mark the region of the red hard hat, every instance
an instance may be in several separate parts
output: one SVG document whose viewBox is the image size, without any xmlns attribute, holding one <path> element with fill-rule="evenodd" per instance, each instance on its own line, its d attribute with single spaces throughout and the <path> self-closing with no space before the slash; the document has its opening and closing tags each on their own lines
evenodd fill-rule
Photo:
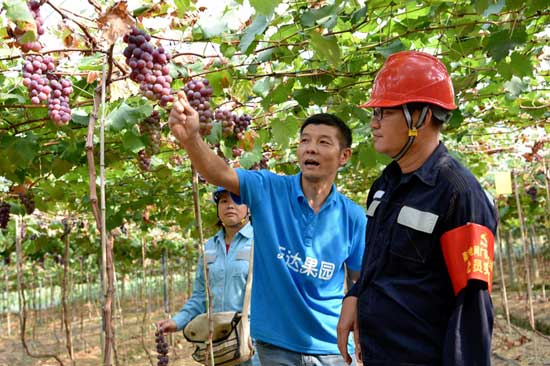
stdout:
<svg viewBox="0 0 550 366">
<path fill-rule="evenodd" d="M 451 79 L 444 64 L 437 58 L 427 53 L 415 51 L 402 51 L 389 56 L 382 68 L 376 76 L 370 100 L 360 107 L 394 107 L 409 103 L 422 102 L 433 104 L 448 110 L 453 110 L 457 108 L 454 102 L 454 93 Z"/>
</svg>

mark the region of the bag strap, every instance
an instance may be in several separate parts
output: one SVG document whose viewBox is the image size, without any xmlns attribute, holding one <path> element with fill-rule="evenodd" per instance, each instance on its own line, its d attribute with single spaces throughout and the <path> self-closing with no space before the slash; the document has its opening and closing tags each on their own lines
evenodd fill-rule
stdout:
<svg viewBox="0 0 550 366">
<path fill-rule="evenodd" d="M 253 272 L 254 250 L 254 240 L 252 239 L 250 252 L 249 263 L 248 275 L 246 284 L 244 300 L 243 302 L 242 317 L 243 326 L 247 326 L 248 328 L 249 316 L 248 318 L 249 311 L 251 292 L 252 283 L 253 277 Z"/>
</svg>

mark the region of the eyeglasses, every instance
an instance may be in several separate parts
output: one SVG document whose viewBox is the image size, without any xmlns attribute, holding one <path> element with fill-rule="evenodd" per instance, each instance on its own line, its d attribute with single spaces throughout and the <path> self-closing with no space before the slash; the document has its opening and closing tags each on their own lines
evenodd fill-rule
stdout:
<svg viewBox="0 0 550 366">
<path fill-rule="evenodd" d="M 381 121 L 383 118 L 383 114 L 385 110 L 399 110 L 402 108 L 386 108 L 374 107 L 373 110 L 372 118 L 373 118 L 377 121 Z"/>
</svg>

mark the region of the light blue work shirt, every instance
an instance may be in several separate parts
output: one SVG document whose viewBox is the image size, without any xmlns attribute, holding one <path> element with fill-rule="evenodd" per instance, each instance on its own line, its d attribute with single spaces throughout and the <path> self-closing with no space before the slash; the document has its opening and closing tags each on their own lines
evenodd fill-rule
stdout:
<svg viewBox="0 0 550 366">
<path fill-rule="evenodd" d="M 366 226 L 366 216 L 363 208 L 338 192 L 334 186 L 317 214 L 311 208 L 301 188 L 301 174 L 290 176 L 277 175 L 266 170 L 252 171 L 237 169 L 240 185 L 240 197 L 234 197 L 249 206 L 254 226 L 255 245 L 254 254 L 254 276 L 252 294 L 251 329 L 253 338 L 292 351 L 309 354 L 338 354 L 336 327 L 339 318 L 344 291 L 345 269 L 344 264 L 352 271 L 359 271 L 364 250 Z"/>
<path fill-rule="evenodd" d="M 250 251 L 253 235 L 253 228 L 249 222 L 234 236 L 227 254 L 223 228 L 205 243 L 205 257 L 208 264 L 209 284 L 211 291 L 213 308 L 213 312 L 234 311 L 242 311 L 244 297 L 249 265 Z M 181 330 L 196 316 L 206 312 L 205 288 L 202 258 L 199 258 L 194 283 L 192 296 L 177 314 L 172 317 L 177 326 L 177 330 Z"/>
</svg>

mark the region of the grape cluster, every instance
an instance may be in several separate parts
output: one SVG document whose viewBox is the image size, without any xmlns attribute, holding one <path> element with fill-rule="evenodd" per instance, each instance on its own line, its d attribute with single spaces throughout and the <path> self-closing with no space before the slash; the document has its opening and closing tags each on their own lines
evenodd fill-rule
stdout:
<svg viewBox="0 0 550 366">
<path fill-rule="evenodd" d="M 57 126 L 60 126 L 68 123 L 71 118 L 71 110 L 69 104 L 69 96 L 73 93 L 72 82 L 68 79 L 62 78 L 57 81 L 54 76 L 50 82 L 51 92 L 48 101 L 48 114 Z"/>
<path fill-rule="evenodd" d="M 40 104 L 47 100 L 48 104 L 48 114 L 57 126 L 67 124 L 71 118 L 71 110 L 69 104 L 69 98 L 73 91 L 72 83 L 69 79 L 59 78 L 54 74 L 55 66 L 53 58 L 49 56 L 33 55 L 27 56 L 23 65 L 23 85 L 27 87 L 32 104 Z"/>
<path fill-rule="evenodd" d="M 234 158 L 240 157 L 242 155 L 243 151 L 244 150 L 237 147 L 238 146 L 233 146 L 232 150 L 232 154 Z"/>
<path fill-rule="evenodd" d="M 182 156 L 178 154 L 173 154 L 175 155 L 170 156 L 169 160 L 173 167 L 174 166 L 180 166 L 183 164 L 183 160 L 184 161 Z"/>
<path fill-rule="evenodd" d="M 61 266 L 63 266 L 65 263 L 64 257 L 59 254 L 57 254 L 52 257 L 52 258 L 55 263 Z"/>
<path fill-rule="evenodd" d="M 51 74 L 50 73 L 54 71 L 55 67 L 52 57 L 48 56 L 34 55 L 30 55 L 26 57 L 23 66 L 23 84 L 28 90 L 30 99 L 33 104 L 40 104 L 45 101 L 46 101 L 50 94 L 51 90 L 48 78 Z"/>
<path fill-rule="evenodd" d="M 145 149 L 143 149 L 138 152 L 138 165 L 140 169 L 144 171 L 148 171 L 150 170 L 151 160 L 151 156 L 147 153 Z"/>
<path fill-rule="evenodd" d="M 202 79 L 200 80 L 192 80 L 187 83 L 186 84 L 183 89 L 186 94 L 189 104 L 199 113 L 199 118 L 200 134 L 204 136 L 209 135 L 212 129 L 212 111 L 210 105 L 210 101 L 213 91 L 212 87 L 207 79 Z"/>
<path fill-rule="evenodd" d="M 249 115 L 245 114 L 244 115 L 238 116 L 235 121 L 234 132 L 236 139 L 240 140 L 244 139 L 244 131 L 247 129 L 251 122 L 251 118 Z"/>
<path fill-rule="evenodd" d="M 20 44 L 22 51 L 26 53 L 27 52 L 32 51 L 39 52 L 42 48 L 42 44 L 38 41 L 38 37 L 44 34 L 43 20 L 40 14 L 40 2 L 36 0 L 30 0 L 27 5 L 31 13 L 35 20 L 37 33 L 37 39 L 34 41 Z M 26 31 L 17 27 L 13 31 L 18 42 L 26 32 Z"/>
<path fill-rule="evenodd" d="M 536 202 L 537 196 L 537 190 L 535 186 L 532 186 L 527 189 L 526 190 L 526 194 L 530 196 L 532 202 Z"/>
<path fill-rule="evenodd" d="M 236 123 L 237 116 L 233 113 L 227 110 L 217 109 L 215 113 L 215 119 L 221 123 L 222 127 L 222 132 L 223 136 L 227 137 L 231 136 L 234 132 L 234 128 Z"/>
<path fill-rule="evenodd" d="M 11 208 L 10 204 L 6 202 L 1 202 L 0 205 L 0 229 L 6 229 L 9 219 L 10 212 Z"/>
<path fill-rule="evenodd" d="M 158 356 L 157 355 L 158 361 L 157 365 L 160 366 L 167 366 L 168 364 L 169 359 L 167 353 L 168 355 L 168 345 L 164 337 L 164 334 L 162 330 L 159 330 L 155 332 L 155 335 L 156 345 Z"/>
<path fill-rule="evenodd" d="M 160 124 L 160 116 L 158 110 L 153 110 L 150 116 L 144 119 L 139 125 L 140 133 L 149 140 L 145 151 L 149 155 L 154 155 L 158 153 L 160 149 L 160 141 L 161 137 Z"/>
<path fill-rule="evenodd" d="M 254 164 L 250 167 L 250 170 L 255 170 L 268 169 L 268 163 L 269 159 L 268 157 L 264 155 L 259 162 L 258 162 Z"/>
<path fill-rule="evenodd" d="M 24 206 L 27 214 L 29 214 L 29 215 L 33 213 L 35 209 L 35 206 L 34 195 L 30 192 L 25 193 L 27 194 L 19 193 L 19 198 L 22 203 Z"/>
<path fill-rule="evenodd" d="M 170 85 L 172 79 L 169 74 L 169 69 L 167 65 L 170 59 L 170 55 L 166 53 L 163 47 L 154 47 L 150 42 L 151 36 L 144 31 L 133 27 L 131 33 L 125 35 L 123 39 L 128 45 L 124 50 L 123 53 L 126 58 L 126 63 L 131 67 L 130 79 L 140 84 L 140 89 L 147 98 L 153 100 L 160 100 L 159 105 L 164 106 L 173 101 L 172 91 Z"/>
</svg>

